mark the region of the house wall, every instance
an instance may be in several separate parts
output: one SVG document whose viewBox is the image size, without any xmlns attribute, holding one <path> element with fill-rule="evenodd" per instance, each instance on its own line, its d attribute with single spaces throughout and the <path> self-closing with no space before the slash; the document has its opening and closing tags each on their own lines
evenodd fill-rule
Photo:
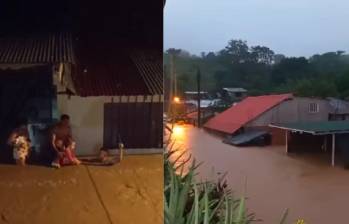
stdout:
<svg viewBox="0 0 349 224">
<path fill-rule="evenodd" d="M 272 123 L 284 123 L 305 121 L 309 122 L 310 121 L 328 121 L 328 115 L 333 109 L 329 104 L 327 100 L 312 98 L 295 97 L 295 98 L 283 102 L 264 113 L 256 119 L 250 122 L 246 125 L 247 127 L 256 126 L 267 126 Z M 315 113 L 309 113 L 309 103 L 317 103 L 319 106 L 319 112 Z"/>
<path fill-rule="evenodd" d="M 317 152 L 322 151 L 324 150 L 325 138 L 327 136 L 319 135 L 314 135 L 306 133 L 301 133 L 303 134 L 289 132 L 288 148 L 288 152 L 290 153 L 295 152 Z M 330 145 L 331 147 L 331 138 L 327 138 L 327 150 L 331 150 Z"/>
<path fill-rule="evenodd" d="M 227 96 L 228 94 L 230 98 L 230 100 L 235 101 L 239 101 L 247 97 L 247 93 L 245 92 L 227 92 Z"/>
<path fill-rule="evenodd" d="M 333 110 L 328 101 L 323 99 L 310 98 L 302 97 L 296 97 L 294 98 L 283 102 L 264 113 L 256 119 L 248 123 L 245 127 L 250 128 L 257 128 L 269 131 L 272 135 L 272 144 L 277 145 L 281 145 L 285 144 L 285 133 L 283 130 L 269 127 L 269 124 L 276 123 L 285 123 L 307 121 L 328 121 L 328 116 Z M 317 103 L 319 106 L 319 112 L 315 113 L 309 113 L 309 103 Z"/>
<path fill-rule="evenodd" d="M 73 136 L 77 144 L 77 154 L 82 155 L 87 155 L 96 154 L 103 143 L 103 131 L 104 115 L 103 113 L 104 103 L 111 102 L 111 97 L 90 97 L 86 98 L 75 96 L 71 96 L 70 98 L 66 95 L 58 95 L 57 100 L 58 114 L 67 114 L 70 116 Z"/>
<path fill-rule="evenodd" d="M 77 155 L 95 155 L 103 144 L 104 130 L 104 103 L 108 103 L 113 102 L 117 103 L 130 102 L 150 102 L 152 97 L 152 96 L 133 96 L 125 97 L 127 96 L 101 97 L 85 97 L 73 96 L 69 97 L 66 95 L 57 95 L 57 106 L 58 114 L 67 114 L 70 116 L 73 136 L 77 144 Z M 153 102 L 163 102 L 163 96 L 153 96 Z"/>
</svg>

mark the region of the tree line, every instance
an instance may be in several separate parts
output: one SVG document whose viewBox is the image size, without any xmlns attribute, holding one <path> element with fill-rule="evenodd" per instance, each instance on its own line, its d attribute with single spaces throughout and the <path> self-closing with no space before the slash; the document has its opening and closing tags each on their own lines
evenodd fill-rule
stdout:
<svg viewBox="0 0 349 224">
<path fill-rule="evenodd" d="M 188 52 L 182 49 L 169 48 L 164 54 L 165 74 L 165 80 L 168 80 L 170 72 L 170 56 L 173 56 L 173 69 L 176 74 L 178 88 L 180 92 L 196 89 L 196 74 L 197 68 L 200 68 L 202 76 L 202 88 L 212 93 L 218 92 L 225 87 L 242 87 L 247 89 L 251 95 L 255 95 L 275 93 L 294 93 L 295 95 L 313 97 L 331 97 L 349 98 L 349 55 L 342 51 L 329 52 L 322 54 L 316 54 L 310 57 L 287 57 L 281 54 L 277 54 L 272 50 L 265 46 L 249 46 L 246 41 L 234 39 L 228 42 L 225 48 L 217 52 L 203 52 L 200 56 L 192 55 Z"/>
</svg>

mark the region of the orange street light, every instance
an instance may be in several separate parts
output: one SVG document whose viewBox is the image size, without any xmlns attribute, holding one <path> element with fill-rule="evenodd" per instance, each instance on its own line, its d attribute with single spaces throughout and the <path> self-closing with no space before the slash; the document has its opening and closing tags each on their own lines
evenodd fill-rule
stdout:
<svg viewBox="0 0 349 224">
<path fill-rule="evenodd" d="M 180 98 L 178 97 L 174 97 L 174 102 L 176 103 L 180 103 Z"/>
</svg>

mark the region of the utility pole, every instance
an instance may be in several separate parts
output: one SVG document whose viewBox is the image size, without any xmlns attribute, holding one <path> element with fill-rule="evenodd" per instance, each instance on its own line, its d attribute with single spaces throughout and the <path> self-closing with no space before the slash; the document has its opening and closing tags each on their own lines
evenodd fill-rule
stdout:
<svg viewBox="0 0 349 224">
<path fill-rule="evenodd" d="M 178 97 L 177 88 L 177 76 L 175 66 L 176 55 L 175 54 L 172 56 L 173 70 L 173 76 L 174 88 L 173 86 L 174 90 L 174 97 Z"/>
<path fill-rule="evenodd" d="M 197 96 L 198 114 L 197 118 L 198 122 L 197 124 L 200 129 L 201 125 L 201 89 L 200 85 L 201 79 L 200 69 L 198 67 L 197 74 L 197 92 L 198 92 Z"/>
<path fill-rule="evenodd" d="M 173 54 L 171 53 L 169 54 L 170 58 L 170 75 L 169 73 L 170 78 L 169 95 L 169 108 L 168 112 L 171 117 L 173 116 L 173 105 L 172 107 L 173 99 L 173 72 L 174 68 L 172 67 L 174 67 L 173 62 Z"/>
</svg>

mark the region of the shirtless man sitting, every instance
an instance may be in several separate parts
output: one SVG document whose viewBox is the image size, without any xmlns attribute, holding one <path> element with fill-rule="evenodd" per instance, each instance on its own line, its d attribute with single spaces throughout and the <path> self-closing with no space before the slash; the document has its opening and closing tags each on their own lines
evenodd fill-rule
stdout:
<svg viewBox="0 0 349 224">
<path fill-rule="evenodd" d="M 70 118 L 68 115 L 64 114 L 61 117 L 60 122 L 57 123 L 54 127 L 52 131 L 51 140 L 52 146 L 55 152 L 55 157 L 51 164 L 53 168 L 54 167 L 59 169 L 61 165 L 78 165 L 81 163 L 75 156 L 75 142 L 73 141 L 70 124 Z"/>
</svg>

